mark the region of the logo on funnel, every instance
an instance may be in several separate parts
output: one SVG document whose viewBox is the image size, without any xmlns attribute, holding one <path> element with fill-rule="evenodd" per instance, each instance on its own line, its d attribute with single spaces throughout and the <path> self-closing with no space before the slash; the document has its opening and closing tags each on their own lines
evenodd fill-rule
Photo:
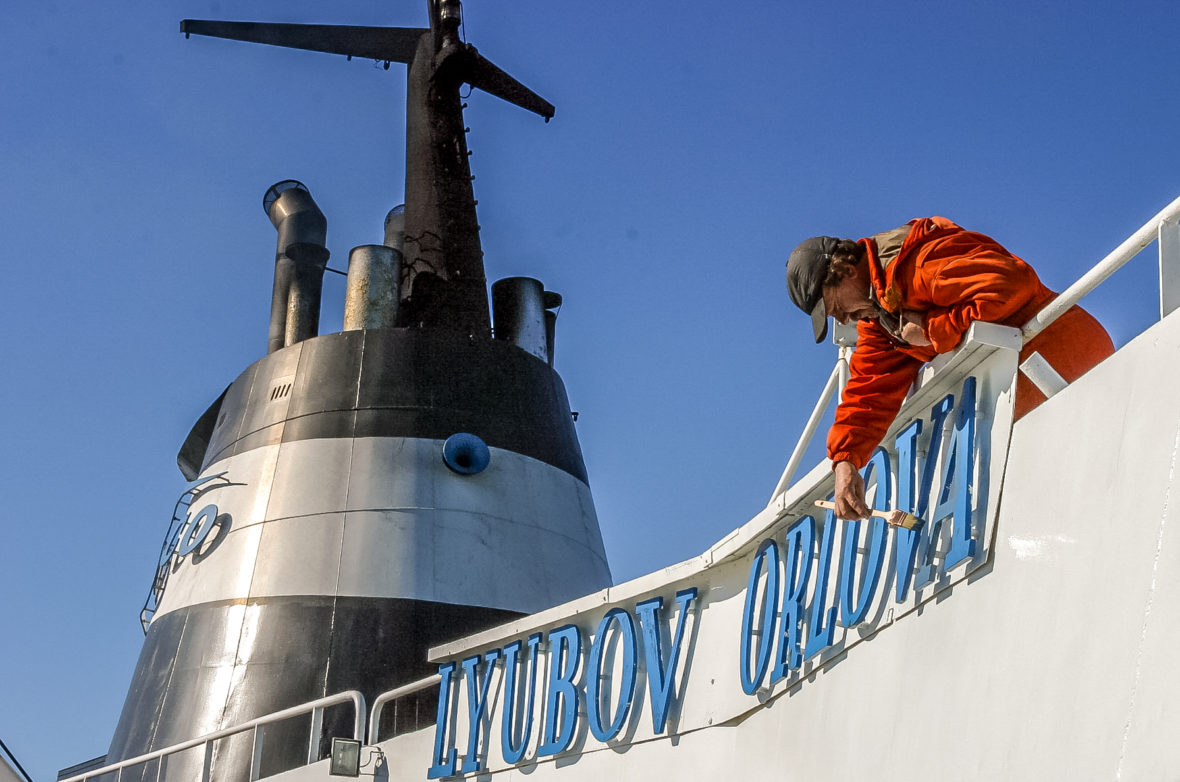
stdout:
<svg viewBox="0 0 1180 782">
<path fill-rule="evenodd" d="M 152 585 L 140 617 L 145 635 L 162 596 L 170 574 L 176 570 L 184 558 L 192 554 L 194 563 L 209 553 L 229 530 L 232 520 L 229 513 L 219 513 L 217 504 L 205 502 L 194 515 L 190 510 L 203 497 L 214 490 L 230 486 L 243 486 L 247 484 L 230 481 L 223 472 L 199 480 L 183 492 L 175 505 L 170 525 L 164 540 Z M 216 534 L 209 538 L 215 529 Z"/>
</svg>

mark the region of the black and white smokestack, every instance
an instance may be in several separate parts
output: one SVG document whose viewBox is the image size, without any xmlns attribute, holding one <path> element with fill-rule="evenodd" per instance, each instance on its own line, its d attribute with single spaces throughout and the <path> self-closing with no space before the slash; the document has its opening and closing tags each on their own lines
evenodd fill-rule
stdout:
<svg viewBox="0 0 1180 782">
<path fill-rule="evenodd" d="M 384 247 L 370 245 L 357 254 L 353 329 L 316 337 L 327 222 L 301 183 L 286 180 L 269 189 L 263 207 L 279 232 L 269 354 L 249 367 L 200 415 L 177 460 L 192 485 L 180 496 L 156 577 L 164 573 L 139 661 L 107 758 L 110 762 L 136 757 L 334 693 L 358 689 L 367 700 L 437 671 L 427 653 L 434 646 L 608 587 L 612 582 L 565 387 L 550 362 L 555 301 L 537 280 L 521 279 L 498 287 L 497 339 L 491 338 L 488 298 L 466 147 L 460 88 L 467 84 L 549 118 L 554 108 L 459 39 L 459 0 L 430 0 L 430 29 L 276 24 L 185 20 L 181 32 L 408 63 L 406 213 L 390 215 Z M 303 720 L 267 726 L 264 748 L 255 753 L 247 733 L 211 745 L 209 756 L 191 752 L 148 761 L 122 773 L 123 782 L 154 779 L 244 782 L 304 765 L 355 717 L 344 709 L 326 714 L 312 736 Z M 425 690 L 395 708 L 385 728 L 410 731 L 434 721 L 436 694 Z"/>
</svg>

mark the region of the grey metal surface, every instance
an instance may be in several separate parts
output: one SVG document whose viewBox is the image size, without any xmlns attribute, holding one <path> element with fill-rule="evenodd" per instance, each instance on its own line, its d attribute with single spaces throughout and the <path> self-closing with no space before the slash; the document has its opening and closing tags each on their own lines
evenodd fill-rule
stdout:
<svg viewBox="0 0 1180 782">
<path fill-rule="evenodd" d="M 343 331 L 366 329 L 389 328 L 394 326 L 399 298 L 400 251 L 385 245 L 363 245 L 352 249 L 349 259 L 343 326 Z"/>
<path fill-rule="evenodd" d="M 250 385 L 247 392 L 249 404 L 240 419 L 230 413 L 247 400 L 236 394 L 237 380 L 228 393 L 222 409 L 225 414 L 224 427 L 232 427 L 235 418 L 239 423 L 238 431 L 232 435 L 227 431 L 224 435 L 220 430 L 214 430 L 214 441 L 219 440 L 224 436 L 244 436 L 260 432 L 272 427 L 277 427 L 269 441 L 277 442 L 281 431 L 280 425 L 286 420 L 293 393 L 273 398 L 270 390 L 278 379 L 295 376 L 302 355 L 303 345 L 299 344 L 284 350 L 270 354 L 258 364 L 261 370 L 252 374 L 248 372 Z"/>
<path fill-rule="evenodd" d="M 315 438 L 281 444 L 266 515 L 268 519 L 284 518 L 340 511 L 344 508 L 350 481 L 352 446 L 352 439 L 346 438 Z"/>
</svg>

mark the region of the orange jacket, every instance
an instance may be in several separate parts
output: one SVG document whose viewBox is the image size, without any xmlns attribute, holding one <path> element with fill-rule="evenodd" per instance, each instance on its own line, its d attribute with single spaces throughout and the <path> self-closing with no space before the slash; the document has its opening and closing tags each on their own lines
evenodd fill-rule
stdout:
<svg viewBox="0 0 1180 782">
<path fill-rule="evenodd" d="M 889 313 L 916 312 L 925 313 L 925 333 L 932 345 L 917 348 L 892 337 L 877 319 L 858 322 L 858 342 L 850 363 L 850 376 L 828 437 L 828 454 L 832 461 L 849 460 L 859 469 L 864 466 L 897 413 L 921 366 L 937 354 L 954 350 L 974 320 L 1020 327 L 1057 295 L 1041 283 L 1033 268 L 989 237 L 962 228 L 943 217 L 913 219 L 900 247 L 881 260 L 876 236 L 859 240 L 867 251 L 871 281 L 879 305 Z M 1082 309 L 1074 307 L 1024 347 L 1021 360 L 1036 349 L 1070 382 L 1113 351 L 1113 345 L 1102 326 Z M 1045 399 L 1038 390 L 1020 374 L 1016 403 L 1018 418 Z"/>
</svg>

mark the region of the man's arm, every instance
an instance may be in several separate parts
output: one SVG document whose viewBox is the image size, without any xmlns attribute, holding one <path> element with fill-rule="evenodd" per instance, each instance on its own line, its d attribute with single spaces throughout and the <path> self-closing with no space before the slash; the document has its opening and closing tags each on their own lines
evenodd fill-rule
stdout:
<svg viewBox="0 0 1180 782">
<path fill-rule="evenodd" d="M 863 321 L 858 326 L 858 341 L 850 364 L 850 378 L 836 412 L 836 419 L 828 434 L 828 453 L 835 471 L 837 516 L 841 518 L 863 518 L 869 514 L 864 497 L 864 487 L 858 471 L 866 463 L 895 417 L 923 362 L 896 349 L 881 327 L 875 322 Z"/>
</svg>

